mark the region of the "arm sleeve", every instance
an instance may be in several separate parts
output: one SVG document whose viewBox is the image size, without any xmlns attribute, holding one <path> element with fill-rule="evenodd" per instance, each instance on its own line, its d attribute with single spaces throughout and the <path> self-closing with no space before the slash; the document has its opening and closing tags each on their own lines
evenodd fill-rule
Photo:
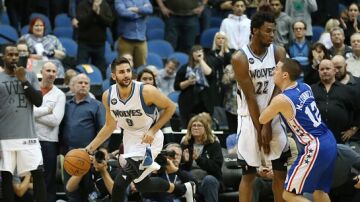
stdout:
<svg viewBox="0 0 360 202">
<path fill-rule="evenodd" d="M 46 106 L 42 106 L 40 107 L 34 107 L 34 117 L 37 118 L 44 116 L 48 114 L 49 114 L 49 110 L 47 109 L 50 109 Z"/>
<path fill-rule="evenodd" d="M 153 8 L 150 2 L 147 0 L 145 4 L 138 7 L 139 9 L 139 14 L 144 15 L 149 15 L 153 13 Z"/>
<path fill-rule="evenodd" d="M 139 14 L 129 11 L 126 7 L 123 1 L 124 0 L 115 0 L 115 6 L 114 4 L 116 12 L 120 17 L 131 19 L 137 19 L 141 17 Z"/>
<path fill-rule="evenodd" d="M 37 117 L 36 121 L 51 127 L 55 127 L 60 125 L 62 119 L 63 119 L 65 108 L 65 101 L 66 99 L 64 94 L 62 92 L 57 98 L 55 106 L 52 113 L 38 118 Z"/>
<path fill-rule="evenodd" d="M 215 142 L 210 145 L 209 145 L 207 150 L 208 152 L 209 157 L 202 155 L 196 160 L 196 162 L 200 167 L 202 169 L 215 176 L 221 176 L 221 168 L 223 161 L 223 157 L 220 144 L 217 142 Z"/>
<path fill-rule="evenodd" d="M 24 93 L 26 97 L 31 103 L 37 107 L 40 107 L 42 103 L 42 94 L 40 90 L 36 90 L 30 83 L 29 81 L 26 81 L 21 83 L 22 87 L 23 85 Z"/>
<path fill-rule="evenodd" d="M 113 11 L 112 11 L 110 6 L 108 5 L 106 1 L 103 1 L 100 7 L 100 12 L 99 16 L 101 19 L 101 20 L 105 25 L 110 26 L 111 26 L 114 20 L 114 18 Z"/>
</svg>

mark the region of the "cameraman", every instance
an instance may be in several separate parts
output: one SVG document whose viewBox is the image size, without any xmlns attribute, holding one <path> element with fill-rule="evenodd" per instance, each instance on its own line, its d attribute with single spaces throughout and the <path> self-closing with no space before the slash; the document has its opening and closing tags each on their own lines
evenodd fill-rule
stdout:
<svg viewBox="0 0 360 202">
<path fill-rule="evenodd" d="M 118 171 L 117 167 L 113 165 L 112 161 L 111 161 L 109 153 L 105 147 L 99 147 L 98 151 L 96 151 L 92 159 L 93 167 L 90 172 L 91 180 L 88 186 L 82 187 L 80 188 L 84 190 L 78 190 L 80 186 L 79 185 L 82 180 L 84 175 L 82 176 L 71 176 L 66 185 L 66 191 L 71 193 L 76 191 L 80 191 L 82 198 L 76 200 L 95 202 L 103 202 L 110 201 L 112 189 L 114 184 L 113 180 L 116 176 Z"/>
<path fill-rule="evenodd" d="M 169 143 L 163 147 L 164 149 L 158 156 L 155 160 L 160 166 L 161 164 L 161 169 L 157 173 L 153 173 L 151 177 L 160 177 L 165 179 L 169 181 L 170 183 L 179 184 L 191 181 L 195 182 L 195 179 L 187 172 L 179 169 L 180 162 L 181 164 L 182 150 L 180 144 L 176 143 Z M 180 201 L 180 199 L 170 193 L 164 192 L 162 193 L 143 193 L 143 197 L 147 198 L 147 201 L 167 202 Z"/>
</svg>

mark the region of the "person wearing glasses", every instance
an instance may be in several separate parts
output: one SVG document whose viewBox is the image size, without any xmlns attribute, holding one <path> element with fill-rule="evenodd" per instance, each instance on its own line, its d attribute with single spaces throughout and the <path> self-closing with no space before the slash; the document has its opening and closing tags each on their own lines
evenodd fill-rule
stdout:
<svg viewBox="0 0 360 202">
<path fill-rule="evenodd" d="M 211 127 L 207 120 L 203 116 L 199 114 L 190 119 L 187 129 L 187 134 L 182 138 L 181 143 L 183 149 L 183 162 L 182 169 L 190 171 L 192 175 L 196 180 L 199 185 L 198 191 L 205 201 L 208 202 L 218 201 L 218 194 L 221 186 L 222 178 L 222 173 L 221 169 L 224 159 L 222 153 L 221 146 L 217 138 L 212 132 Z"/>
</svg>

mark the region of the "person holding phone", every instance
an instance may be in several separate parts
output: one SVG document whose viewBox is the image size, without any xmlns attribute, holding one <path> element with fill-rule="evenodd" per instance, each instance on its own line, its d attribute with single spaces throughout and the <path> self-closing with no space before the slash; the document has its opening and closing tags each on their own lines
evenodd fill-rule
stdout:
<svg viewBox="0 0 360 202">
<path fill-rule="evenodd" d="M 203 48 L 199 45 L 192 46 L 189 56 L 189 63 L 181 67 L 176 74 L 174 85 L 175 90 L 181 91 L 178 102 L 179 106 L 180 114 L 183 128 L 186 128 L 188 122 L 193 115 L 203 112 L 213 113 L 214 104 L 211 98 L 211 93 L 210 86 L 214 79 L 214 74 L 212 68 L 208 64 L 204 54 Z"/>
<path fill-rule="evenodd" d="M 20 176 L 24 176 L 30 172 L 33 178 L 34 188 L 34 195 L 37 202 L 46 202 L 46 189 L 43 170 L 43 160 L 39 141 L 36 135 L 35 131 L 33 113 L 33 106 L 39 107 L 42 103 L 42 96 L 36 75 L 32 72 L 27 70 L 23 67 L 18 67 L 19 53 L 15 45 L 9 45 L 5 47 L 3 58 L 4 62 L 4 72 L 0 72 L 0 126 L 1 130 L 0 137 L 0 168 L 2 181 L 1 186 L 3 190 L 3 195 L 4 201 L 10 202 L 14 202 L 14 190 L 12 184 L 13 176 L 15 173 Z"/>
</svg>

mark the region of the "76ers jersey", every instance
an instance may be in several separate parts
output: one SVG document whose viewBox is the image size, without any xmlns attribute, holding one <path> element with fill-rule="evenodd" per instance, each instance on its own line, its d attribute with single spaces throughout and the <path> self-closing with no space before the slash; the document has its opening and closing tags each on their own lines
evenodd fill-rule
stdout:
<svg viewBox="0 0 360 202">
<path fill-rule="evenodd" d="M 131 85 L 131 93 L 129 97 L 125 100 L 120 99 L 120 96 L 116 84 L 112 85 L 109 89 L 109 102 L 110 112 L 113 117 L 117 122 L 119 128 L 123 128 L 124 158 L 131 157 L 140 156 L 144 156 L 145 150 L 149 145 L 143 144 L 141 142 L 144 135 L 158 119 L 158 111 L 155 105 L 151 106 L 147 106 L 142 95 L 143 84 L 139 82 L 133 81 Z M 163 133 L 159 130 L 155 135 L 154 141 L 151 147 L 156 146 L 160 151 L 162 147 L 163 137 Z"/>
<path fill-rule="evenodd" d="M 260 58 L 254 54 L 248 45 L 244 46 L 241 50 L 246 56 L 248 60 L 249 68 L 249 73 L 255 88 L 256 98 L 261 113 L 268 105 L 273 93 L 275 86 L 273 76 L 273 72 L 276 65 L 275 58 L 275 53 L 273 43 L 267 49 L 266 53 Z M 238 115 L 249 115 L 248 106 L 243 92 L 240 88 L 240 95 L 237 96 L 238 102 Z"/>
<path fill-rule="evenodd" d="M 294 113 L 294 118 L 287 122 L 289 127 L 293 132 L 296 136 L 298 140 L 301 144 L 306 144 L 313 139 L 320 136 L 328 133 L 328 129 L 326 125 L 322 122 L 321 117 L 319 110 L 316 105 L 312 90 L 307 84 L 302 83 L 298 83 L 296 86 L 285 89 L 283 93 L 284 97 L 291 103 Z"/>
</svg>

